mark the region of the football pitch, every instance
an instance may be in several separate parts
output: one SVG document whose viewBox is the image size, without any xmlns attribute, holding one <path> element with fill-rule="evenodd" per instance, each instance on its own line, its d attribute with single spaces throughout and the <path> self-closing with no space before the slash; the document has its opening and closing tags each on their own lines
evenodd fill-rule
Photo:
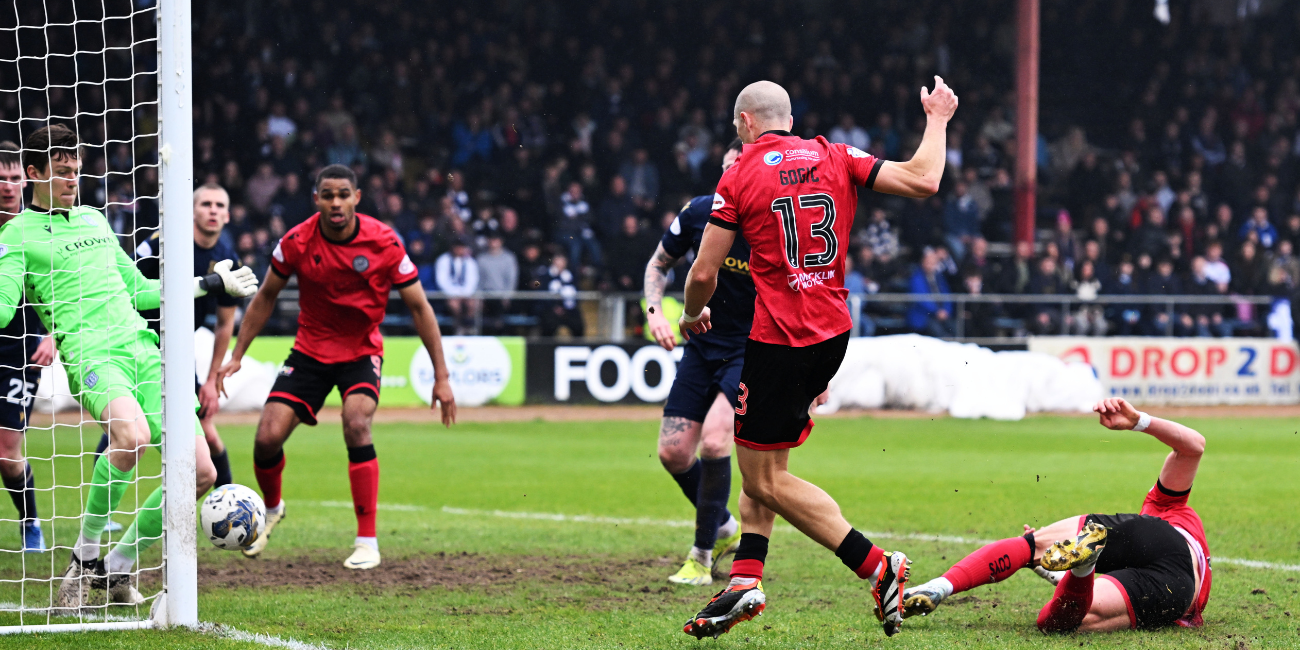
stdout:
<svg viewBox="0 0 1300 650">
<path fill-rule="evenodd" d="M 664 580 L 679 566 L 691 542 L 693 512 L 655 457 L 657 421 L 463 423 L 448 431 L 432 423 L 375 425 L 375 439 L 381 467 L 379 534 L 384 563 L 372 572 L 349 572 L 341 567 L 355 533 L 340 425 L 335 420 L 299 430 L 286 446 L 285 495 L 288 512 L 262 559 L 251 561 L 200 542 L 200 618 L 212 625 L 204 632 L 184 631 L 0 636 L 1 648 L 614 648 L 1300 648 L 1300 423 L 1292 419 L 1186 419 L 1209 440 L 1191 501 L 1205 519 L 1215 579 L 1203 628 L 1044 637 L 1033 624 L 1053 588 L 1031 572 L 951 598 L 931 617 L 908 619 L 900 636 L 886 638 L 872 614 L 867 584 L 854 578 L 833 555 L 778 521 L 766 570 L 767 613 L 716 640 L 697 641 L 681 633 L 682 624 L 720 587 L 675 587 Z M 928 419 L 821 418 L 808 443 L 791 454 L 791 471 L 820 485 L 839 501 L 849 521 L 887 549 L 904 549 L 914 560 L 914 583 L 934 577 L 981 543 L 1085 512 L 1135 512 L 1155 479 L 1167 449 L 1144 434 L 1103 430 L 1093 418 L 1052 416 L 1009 422 Z M 253 426 L 222 426 L 237 482 L 256 487 L 251 460 Z M 15 553 L 0 557 L 0 578 L 21 573 Z M 16 525 L 0 528 L 0 549 L 18 547 Z M 72 538 L 76 523 L 60 523 L 61 544 Z M 77 459 L 62 459 L 57 471 L 78 472 Z M 90 448 L 99 433 L 82 433 Z M 49 454 L 38 440 L 30 453 Z M 7 586 L 0 600 L 17 598 Z M 66 550 L 53 561 L 62 570 Z"/>
</svg>

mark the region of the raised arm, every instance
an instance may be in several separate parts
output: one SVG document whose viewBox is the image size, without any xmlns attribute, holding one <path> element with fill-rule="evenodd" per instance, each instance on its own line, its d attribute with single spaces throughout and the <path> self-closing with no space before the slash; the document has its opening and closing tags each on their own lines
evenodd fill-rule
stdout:
<svg viewBox="0 0 1300 650">
<path fill-rule="evenodd" d="M 435 313 L 428 301 L 420 282 L 417 279 L 414 283 L 399 289 L 399 294 L 411 312 L 416 330 L 430 356 L 434 366 L 434 383 L 430 408 L 441 408 L 441 422 L 448 427 L 456 421 L 457 410 L 444 355 L 440 332 Z"/>
<path fill-rule="evenodd" d="M 883 162 L 873 187 L 874 191 L 912 198 L 925 198 L 936 194 L 943 175 L 946 159 L 946 127 L 958 105 L 958 98 L 942 79 L 936 75 L 934 92 L 930 92 L 925 86 L 921 90 L 921 99 L 927 118 L 927 123 L 922 140 L 911 160 L 904 162 Z"/>
<path fill-rule="evenodd" d="M 707 305 L 716 288 L 718 272 L 734 242 L 737 231 L 710 223 L 705 228 L 697 256 L 688 276 L 685 288 L 685 309 L 680 325 L 685 336 L 687 330 L 697 333 L 705 333 L 711 328 Z"/>
<path fill-rule="evenodd" d="M 1200 461 L 1205 449 L 1205 438 L 1193 429 L 1172 421 L 1148 416 L 1151 420 L 1143 431 L 1173 449 L 1165 461 L 1159 476 L 1160 483 L 1169 490 L 1179 492 L 1191 489 Z M 1098 403 L 1093 410 L 1099 414 L 1101 425 L 1113 430 L 1133 430 L 1143 418 L 1143 414 L 1122 398 L 1109 398 Z"/>
<path fill-rule="evenodd" d="M 274 309 L 278 295 L 287 284 L 288 279 L 279 275 L 274 269 L 270 269 L 257 293 L 247 307 L 240 329 L 236 345 L 229 362 L 221 366 L 216 376 L 216 388 L 225 395 L 224 380 L 240 369 L 242 358 L 252 341 L 260 332 Z"/>
<path fill-rule="evenodd" d="M 661 241 L 647 265 L 644 276 L 644 296 L 647 307 L 647 322 L 655 342 L 668 351 L 672 351 L 675 346 L 675 336 L 671 326 L 663 312 L 662 301 L 668 282 L 668 272 L 681 260 L 667 253 Z"/>
</svg>

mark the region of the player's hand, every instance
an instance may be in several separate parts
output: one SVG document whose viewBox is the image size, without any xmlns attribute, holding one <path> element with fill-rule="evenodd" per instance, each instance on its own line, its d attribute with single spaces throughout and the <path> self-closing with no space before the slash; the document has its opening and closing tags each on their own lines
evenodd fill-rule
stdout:
<svg viewBox="0 0 1300 650">
<path fill-rule="evenodd" d="M 241 360 L 232 356 L 231 360 L 220 367 L 215 378 L 215 389 L 222 395 L 228 397 L 228 394 L 224 386 L 225 379 L 239 371 L 241 367 Z"/>
<path fill-rule="evenodd" d="M 706 306 L 701 313 L 697 321 L 687 323 L 685 319 L 685 313 L 679 323 L 679 328 L 685 338 L 689 339 L 691 333 L 703 334 L 711 329 L 710 314 L 710 308 Z"/>
<path fill-rule="evenodd" d="M 227 294 L 234 297 L 242 298 L 254 295 L 258 288 L 258 282 L 256 276 L 250 267 L 245 266 L 232 270 L 234 260 L 223 260 L 214 264 L 213 271 L 220 276 Z"/>
<path fill-rule="evenodd" d="M 448 380 L 435 380 L 432 396 L 431 409 L 441 409 L 441 422 L 448 428 L 456 422 L 457 409 L 452 388 Z"/>
<path fill-rule="evenodd" d="M 33 364 L 43 367 L 48 366 L 53 363 L 55 355 L 55 350 L 54 341 L 52 336 L 45 336 L 42 340 L 33 354 L 30 359 Z"/>
<path fill-rule="evenodd" d="M 647 324 L 656 343 L 666 350 L 671 351 L 675 349 L 675 336 L 670 324 L 661 312 L 662 308 L 657 308 L 651 307 L 647 315 Z"/>
<path fill-rule="evenodd" d="M 1131 430 L 1138 423 L 1140 416 L 1138 411 L 1123 398 L 1108 398 L 1099 402 L 1094 406 L 1093 411 L 1099 414 L 1100 424 L 1112 430 Z"/>
<path fill-rule="evenodd" d="M 209 380 L 199 387 L 198 396 L 200 407 L 198 414 L 200 419 L 205 419 L 209 417 L 214 416 L 218 413 L 220 407 L 219 402 L 219 396 L 216 382 Z"/>
<path fill-rule="evenodd" d="M 921 100 L 927 116 L 947 121 L 952 117 L 958 106 L 958 98 L 940 77 L 935 75 L 935 87 L 932 93 L 925 86 L 921 90 Z"/>
</svg>

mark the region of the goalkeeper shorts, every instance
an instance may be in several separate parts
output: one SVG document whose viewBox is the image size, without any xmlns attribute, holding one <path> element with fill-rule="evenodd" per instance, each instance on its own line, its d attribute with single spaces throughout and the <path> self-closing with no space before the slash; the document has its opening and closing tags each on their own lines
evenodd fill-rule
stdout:
<svg viewBox="0 0 1300 650">
<path fill-rule="evenodd" d="M 145 415 L 151 434 L 151 444 L 161 443 L 162 421 L 162 361 L 159 349 L 151 340 L 141 337 L 128 344 L 114 347 L 97 354 L 89 354 L 79 363 L 64 365 L 69 385 L 78 401 L 91 417 L 106 422 L 111 415 L 106 408 L 112 400 L 124 397 L 133 397 Z"/>
</svg>

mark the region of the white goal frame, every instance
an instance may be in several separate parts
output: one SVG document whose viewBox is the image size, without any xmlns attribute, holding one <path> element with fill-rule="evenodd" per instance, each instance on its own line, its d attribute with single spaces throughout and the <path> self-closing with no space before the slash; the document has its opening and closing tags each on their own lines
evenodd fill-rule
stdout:
<svg viewBox="0 0 1300 650">
<path fill-rule="evenodd" d="M 193 223 L 192 192 L 194 185 L 192 145 L 192 112 L 191 0 L 158 0 L 156 12 L 158 61 L 159 201 L 162 251 L 159 256 L 162 285 L 163 434 L 162 451 L 163 492 L 163 589 L 149 619 L 134 621 L 85 621 L 74 623 L 0 626 L 0 634 L 128 630 L 198 625 L 197 584 L 196 479 L 193 382 L 195 375 L 194 336 L 191 328 L 194 318 L 193 277 Z"/>
</svg>

